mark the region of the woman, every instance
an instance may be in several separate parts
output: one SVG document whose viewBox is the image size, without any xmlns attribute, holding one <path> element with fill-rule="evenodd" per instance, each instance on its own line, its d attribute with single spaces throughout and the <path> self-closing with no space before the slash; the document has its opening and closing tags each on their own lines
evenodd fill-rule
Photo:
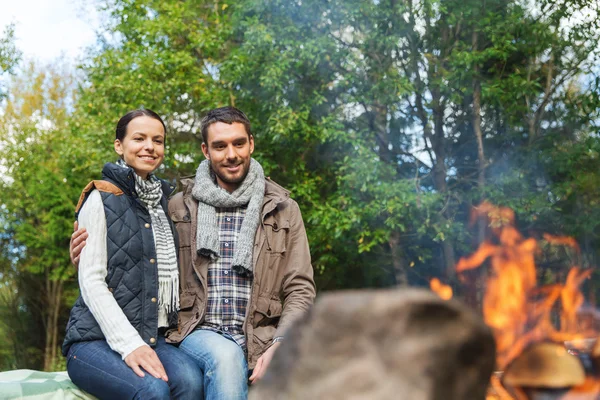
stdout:
<svg viewBox="0 0 600 400">
<path fill-rule="evenodd" d="M 164 160 L 165 125 L 161 118 L 152 110 L 140 109 L 128 113 L 120 119 L 117 125 L 114 147 L 120 158 L 116 164 L 108 163 L 103 167 L 103 181 L 93 181 L 84 189 L 77 208 L 79 226 L 87 229 L 88 239 L 79 261 L 79 282 L 81 295 L 72 308 L 62 352 L 67 356 L 67 369 L 72 381 L 82 389 L 102 399 L 202 399 L 202 374 L 195 362 L 175 347 L 165 342 L 164 335 L 170 317 L 179 307 L 177 259 L 172 225 L 166 215 L 167 197 L 172 191 L 168 184 L 152 175 Z"/>
</svg>

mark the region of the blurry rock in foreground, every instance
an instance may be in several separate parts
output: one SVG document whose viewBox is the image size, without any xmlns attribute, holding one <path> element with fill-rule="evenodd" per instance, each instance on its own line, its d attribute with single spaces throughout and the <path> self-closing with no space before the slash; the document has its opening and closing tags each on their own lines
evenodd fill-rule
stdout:
<svg viewBox="0 0 600 400">
<path fill-rule="evenodd" d="M 249 400 L 294 399 L 344 399 L 477 400 L 484 399 L 495 362 L 495 343 L 491 332 L 481 319 L 465 306 L 455 301 L 444 301 L 428 291 L 414 289 L 339 292 L 321 295 L 311 312 L 295 324 L 276 354 L 266 375 L 260 383 L 250 391 Z"/>
</svg>

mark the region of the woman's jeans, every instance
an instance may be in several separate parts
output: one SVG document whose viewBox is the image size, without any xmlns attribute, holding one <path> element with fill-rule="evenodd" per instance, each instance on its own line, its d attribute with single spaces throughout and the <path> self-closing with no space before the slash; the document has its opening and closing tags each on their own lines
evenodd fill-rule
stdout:
<svg viewBox="0 0 600 400">
<path fill-rule="evenodd" d="M 197 400 L 203 398 L 203 391 L 202 372 L 195 362 L 176 347 L 166 343 L 163 336 L 159 336 L 157 343 L 154 348 L 168 376 L 168 382 L 155 378 L 145 371 L 144 377 L 139 377 L 121 358 L 119 354 L 110 349 L 106 341 L 102 340 L 79 342 L 72 345 L 67 356 L 67 370 L 72 381 L 80 388 L 100 399 L 138 399 L 142 400 L 167 399 Z"/>
<path fill-rule="evenodd" d="M 179 348 L 196 361 L 203 373 L 205 400 L 246 400 L 248 396 L 248 375 L 247 362 L 243 351 L 240 346 L 229 337 L 209 330 L 196 329 L 182 341 Z"/>
</svg>

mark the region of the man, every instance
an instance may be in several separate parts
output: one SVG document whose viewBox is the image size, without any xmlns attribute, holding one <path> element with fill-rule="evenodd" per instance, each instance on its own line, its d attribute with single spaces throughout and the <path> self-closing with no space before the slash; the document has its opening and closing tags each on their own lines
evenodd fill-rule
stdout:
<svg viewBox="0 0 600 400">
<path fill-rule="evenodd" d="M 180 344 L 180 348 L 194 358 L 204 372 L 205 399 L 246 399 L 248 381 L 255 382 L 263 376 L 288 327 L 311 306 L 316 295 L 307 237 L 299 207 L 289 196 L 289 192 L 264 176 L 262 168 L 251 156 L 254 150 L 254 142 L 248 118 L 234 106 L 211 110 L 202 120 L 201 129 L 203 139 L 202 150 L 206 158 L 200 165 L 194 178 L 181 180 L 182 190 L 169 201 L 169 214 L 175 225 L 179 236 L 180 304 L 177 328 L 166 332 L 167 341 Z M 86 236 L 75 232 L 71 246 L 72 259 L 76 262 Z"/>
</svg>

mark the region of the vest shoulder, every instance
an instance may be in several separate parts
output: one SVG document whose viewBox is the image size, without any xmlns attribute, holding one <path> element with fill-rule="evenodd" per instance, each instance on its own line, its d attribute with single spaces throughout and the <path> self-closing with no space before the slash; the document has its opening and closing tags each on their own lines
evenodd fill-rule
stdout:
<svg viewBox="0 0 600 400">
<path fill-rule="evenodd" d="M 91 192 L 95 189 L 100 192 L 109 193 L 118 196 L 124 195 L 124 191 L 114 184 L 110 182 L 103 180 L 93 180 L 86 185 L 81 194 L 78 202 L 76 208 L 75 212 L 78 213 L 87 198 Z"/>
</svg>

